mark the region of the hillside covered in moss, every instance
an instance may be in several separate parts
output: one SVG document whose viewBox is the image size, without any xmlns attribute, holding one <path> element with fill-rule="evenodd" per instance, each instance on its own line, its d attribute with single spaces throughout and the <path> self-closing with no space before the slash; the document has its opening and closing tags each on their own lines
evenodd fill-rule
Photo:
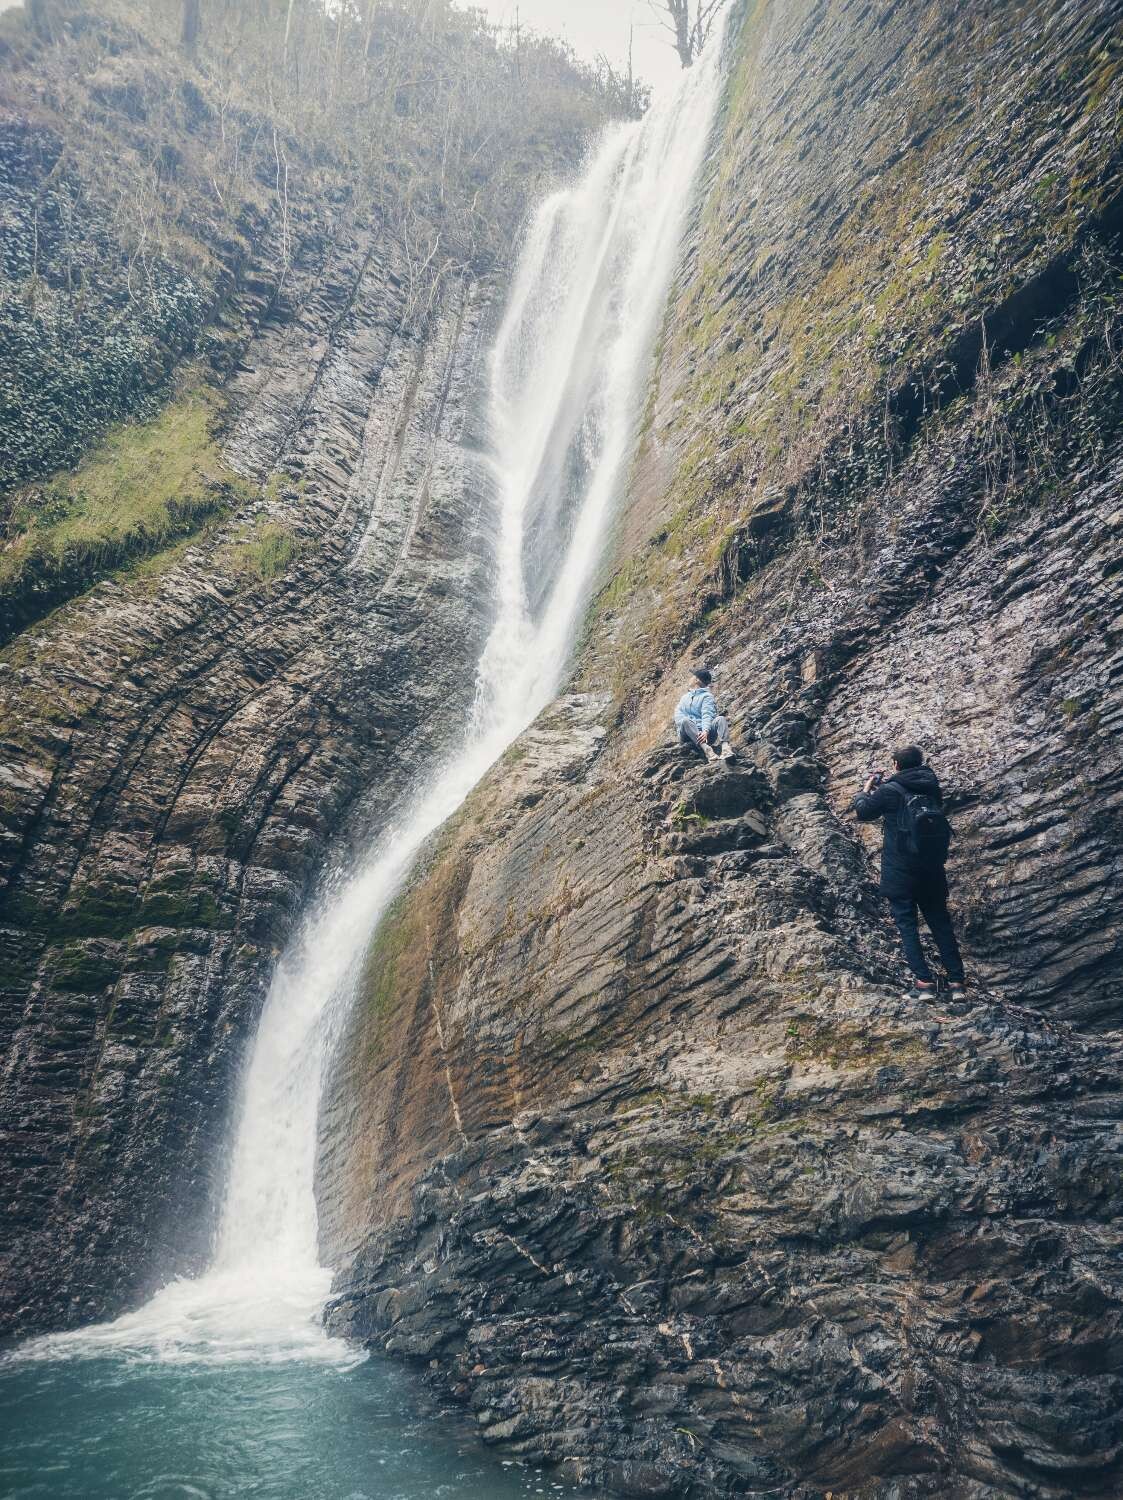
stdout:
<svg viewBox="0 0 1123 1500">
<path fill-rule="evenodd" d="M 361 17 L 346 7 L 208 5 L 200 32 L 189 44 L 181 34 L 182 3 L 84 5 L 80 0 L 50 0 L 0 18 L 0 383 L 0 525 L 4 636 L 119 564 L 162 549 L 243 500 L 218 456 L 224 404 L 214 396 L 239 367 L 255 330 L 289 314 L 301 266 L 319 259 L 337 231 L 379 223 L 402 244 L 405 309 L 412 328 L 422 331 L 445 282 L 501 264 L 532 200 L 608 115 L 642 107 L 642 92 L 582 64 L 561 45 L 529 35 L 515 58 L 499 32 L 454 6 L 373 5 Z M 157 418 L 170 400 L 182 403 L 150 432 L 135 426 Z M 144 470 L 165 493 L 136 493 Z M 93 466 L 75 472 L 84 457 L 104 441 Z"/>
</svg>

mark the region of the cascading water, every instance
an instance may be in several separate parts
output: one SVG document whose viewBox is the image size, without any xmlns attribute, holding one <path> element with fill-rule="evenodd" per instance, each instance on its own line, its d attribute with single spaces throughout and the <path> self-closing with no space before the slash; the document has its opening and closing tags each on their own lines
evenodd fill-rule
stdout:
<svg viewBox="0 0 1123 1500">
<path fill-rule="evenodd" d="M 544 201 L 531 224 L 490 368 L 491 441 L 497 512 L 494 625 L 479 662 L 475 707 L 460 746 L 345 885 L 313 911 L 276 973 L 247 1069 L 215 1261 L 205 1276 L 173 1282 L 139 1310 L 110 1323 L 36 1342 L 40 1357 L 119 1351 L 158 1361 L 201 1363 L 316 1361 L 347 1364 L 355 1351 L 321 1332 L 319 1317 L 332 1274 L 319 1264 L 314 1186 L 316 1125 L 324 1066 L 375 927 L 424 843 L 557 690 L 629 454 L 656 328 L 663 309 L 695 176 L 703 155 L 718 91 L 720 40 L 717 36 L 700 65 L 641 122 L 608 130 L 580 181 Z"/>
</svg>

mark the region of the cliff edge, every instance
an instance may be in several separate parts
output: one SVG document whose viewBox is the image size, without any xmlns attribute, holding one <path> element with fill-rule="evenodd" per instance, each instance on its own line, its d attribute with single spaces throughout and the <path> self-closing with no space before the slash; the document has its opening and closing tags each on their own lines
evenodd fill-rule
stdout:
<svg viewBox="0 0 1123 1500">
<path fill-rule="evenodd" d="M 1118 842 L 1121 594 L 1120 33 L 1112 5 L 797 2 L 736 7 L 723 112 L 660 346 L 629 490 L 571 685 L 471 797 L 380 930 L 321 1124 L 320 1205 L 325 1248 L 338 1270 L 329 1326 L 414 1361 L 472 1411 L 484 1440 L 625 1495 L 942 1496 L 1112 1496 L 1120 1486 L 1122 1131 Z M 957 835 L 951 873 L 974 985 L 967 1004 L 914 1004 L 898 998 L 900 965 L 865 848 L 844 810 L 867 768 L 903 738 L 924 744 L 949 790 Z M 689 662 L 712 666 L 742 753 L 733 769 L 704 768 L 670 743 L 669 718 Z"/>
</svg>

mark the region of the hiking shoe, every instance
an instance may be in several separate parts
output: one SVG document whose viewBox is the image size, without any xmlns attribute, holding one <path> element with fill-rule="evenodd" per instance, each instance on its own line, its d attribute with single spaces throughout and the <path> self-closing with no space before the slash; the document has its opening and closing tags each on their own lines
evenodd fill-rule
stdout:
<svg viewBox="0 0 1123 1500">
<path fill-rule="evenodd" d="M 720 758 L 724 761 L 734 759 L 734 752 L 730 743 L 727 741 L 721 745 Z"/>
<path fill-rule="evenodd" d="M 949 995 L 952 1000 L 962 1000 L 966 999 L 966 986 L 964 981 L 951 981 L 949 984 Z"/>
<path fill-rule="evenodd" d="M 902 992 L 901 998 L 912 1001 L 921 1000 L 930 1001 L 936 999 L 937 989 L 934 982 L 923 982 L 914 980 L 908 989 Z"/>
<path fill-rule="evenodd" d="M 711 745 L 707 743 L 703 743 L 702 748 L 703 754 L 708 763 L 716 763 L 719 758 Z"/>
</svg>

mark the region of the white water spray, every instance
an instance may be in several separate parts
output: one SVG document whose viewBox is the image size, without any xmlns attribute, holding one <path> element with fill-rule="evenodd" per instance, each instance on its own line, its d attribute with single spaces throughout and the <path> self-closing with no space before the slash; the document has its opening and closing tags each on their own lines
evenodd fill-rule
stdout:
<svg viewBox="0 0 1123 1500">
<path fill-rule="evenodd" d="M 490 766 L 549 701 L 559 686 L 631 447 L 651 351 L 717 98 L 721 36 L 715 36 L 701 64 L 641 122 L 609 129 L 581 180 L 543 202 L 530 228 L 491 364 L 491 441 L 498 509 L 495 624 L 478 663 L 476 705 L 460 746 L 347 883 L 313 910 L 276 972 L 247 1069 L 215 1262 L 205 1276 L 171 1283 L 139 1310 L 110 1323 L 38 1341 L 27 1351 L 50 1357 L 118 1350 L 140 1358 L 192 1361 L 316 1359 L 344 1363 L 359 1357 L 342 1341 L 326 1337 L 319 1323 L 332 1272 L 319 1264 L 314 1179 L 317 1115 L 332 1035 L 348 1008 L 373 931 L 426 840 L 455 811 Z"/>
</svg>

